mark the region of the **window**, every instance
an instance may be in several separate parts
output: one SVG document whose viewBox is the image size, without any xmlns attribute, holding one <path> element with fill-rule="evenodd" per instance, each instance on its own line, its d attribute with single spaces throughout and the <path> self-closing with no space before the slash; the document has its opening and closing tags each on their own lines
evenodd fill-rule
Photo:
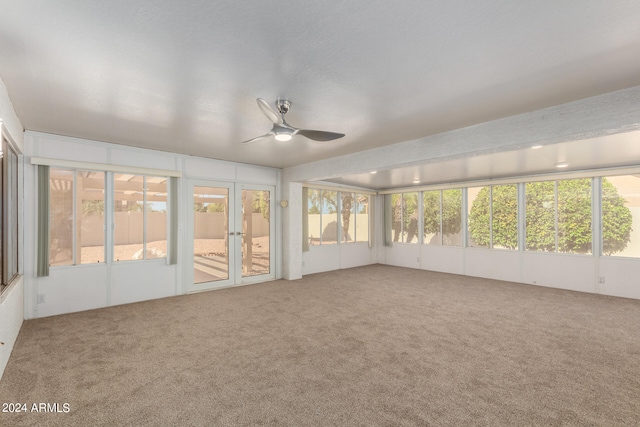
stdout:
<svg viewBox="0 0 640 427">
<path fill-rule="evenodd" d="M 321 201 L 321 190 L 317 189 L 308 189 L 308 204 L 307 208 L 308 218 L 308 236 L 310 245 L 320 245 L 321 241 L 322 228 L 321 217 L 322 204 Z"/>
<path fill-rule="evenodd" d="M 487 186 L 468 189 L 469 207 L 469 246 L 476 247 L 507 249 L 518 249 L 518 217 L 517 188 L 516 184 Z"/>
<path fill-rule="evenodd" d="M 491 234 L 490 228 L 491 224 L 490 214 L 491 216 L 490 201 L 490 186 L 478 187 L 468 188 L 467 192 L 468 196 L 468 247 L 479 247 L 490 248 Z"/>
<path fill-rule="evenodd" d="M 462 222 L 462 189 L 449 189 L 445 190 L 424 191 L 423 196 L 423 243 L 431 245 L 440 245 L 461 246 L 462 242 L 461 234 Z"/>
<path fill-rule="evenodd" d="M 591 178 L 535 182 L 525 184 L 525 210 L 526 250 L 566 253 L 587 254 L 592 253 L 592 211 Z"/>
<path fill-rule="evenodd" d="M 356 206 L 355 193 L 341 192 L 341 215 L 342 231 L 341 242 L 346 243 L 351 242 L 355 242 L 355 238 L 356 232 L 355 233 L 356 220 L 355 216 Z"/>
<path fill-rule="evenodd" d="M 165 258 L 167 253 L 167 177 L 158 177 L 118 173 L 114 175 L 114 261 L 139 260 L 157 258 Z"/>
<path fill-rule="evenodd" d="M 309 241 L 310 245 L 325 245 L 338 243 L 338 212 L 337 208 L 338 196 L 338 192 L 316 189 L 308 189 L 308 219 Z"/>
<path fill-rule="evenodd" d="M 355 196 L 355 242 L 369 242 L 369 195 L 356 193 Z"/>
<path fill-rule="evenodd" d="M 601 182 L 602 222 L 602 255 L 609 256 L 640 257 L 640 175 L 625 175 L 602 178 Z"/>
<path fill-rule="evenodd" d="M 364 242 L 369 242 L 369 215 L 368 211 L 369 197 L 368 195 L 346 192 L 341 192 L 341 216 L 342 232 L 341 243 Z"/>
<path fill-rule="evenodd" d="M 49 215 L 50 230 L 49 263 L 53 266 L 98 263 L 105 261 L 105 173 L 97 171 L 70 170 L 51 168 L 49 183 L 50 198 Z"/>
<path fill-rule="evenodd" d="M 491 233 L 492 237 L 491 244 L 491 248 L 510 249 L 518 249 L 518 214 L 517 191 L 517 185 L 513 184 L 507 185 L 499 185 L 491 187 L 491 209 L 492 213 L 491 218 Z"/>
<path fill-rule="evenodd" d="M 111 228 L 106 226 L 105 208 L 107 201 L 105 193 L 107 173 L 103 171 L 55 168 L 51 167 L 49 173 L 49 266 L 58 266 L 101 263 L 106 262 L 106 231 Z M 113 175 L 114 183 L 114 194 L 108 199 L 113 201 L 113 260 L 133 260 L 166 257 L 167 247 L 167 186 L 168 178 L 126 174 L 109 174 L 109 180 Z"/>
<path fill-rule="evenodd" d="M 391 198 L 393 242 L 414 243 L 418 243 L 418 192 L 410 193 L 398 193 L 392 194 Z"/>
<path fill-rule="evenodd" d="M 533 182 L 525 184 L 525 210 L 526 250 L 533 251 L 555 252 L 557 250 L 556 231 L 557 226 L 556 221 L 556 185 L 555 181 L 548 181 L 546 182 Z"/>
<path fill-rule="evenodd" d="M 0 161 L 0 216 L 1 220 L 0 235 L 2 240 L 0 249 L 1 289 L 4 289 L 20 273 L 19 254 L 19 235 L 20 219 L 18 213 L 19 202 L 18 187 L 18 168 L 19 158 L 17 153 L 4 137 L 2 139 L 2 158 Z"/>
<path fill-rule="evenodd" d="M 307 188 L 307 222 L 308 240 L 310 246 L 334 244 L 342 243 L 369 242 L 369 196 L 364 194 Z"/>
<path fill-rule="evenodd" d="M 322 202 L 321 220 L 322 228 L 321 242 L 323 245 L 332 244 L 338 244 L 338 210 L 337 206 L 338 196 L 338 192 L 334 191 L 321 190 L 322 196 L 321 198 Z"/>
</svg>

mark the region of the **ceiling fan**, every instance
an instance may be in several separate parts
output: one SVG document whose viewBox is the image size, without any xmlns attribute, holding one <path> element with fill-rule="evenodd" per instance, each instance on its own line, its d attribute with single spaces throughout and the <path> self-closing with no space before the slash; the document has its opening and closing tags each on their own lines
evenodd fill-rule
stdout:
<svg viewBox="0 0 640 427">
<path fill-rule="evenodd" d="M 256 142 L 273 137 L 279 141 L 288 141 L 295 135 L 300 135 L 315 141 L 331 141 L 345 136 L 345 134 L 324 131 L 301 129 L 293 127 L 287 123 L 284 118 L 285 114 L 289 111 L 291 105 L 290 101 L 278 99 L 276 102 L 277 111 L 266 101 L 261 98 L 257 98 L 258 105 L 262 111 L 273 123 L 273 128 L 267 134 L 253 138 L 242 143 L 251 143 Z"/>
</svg>

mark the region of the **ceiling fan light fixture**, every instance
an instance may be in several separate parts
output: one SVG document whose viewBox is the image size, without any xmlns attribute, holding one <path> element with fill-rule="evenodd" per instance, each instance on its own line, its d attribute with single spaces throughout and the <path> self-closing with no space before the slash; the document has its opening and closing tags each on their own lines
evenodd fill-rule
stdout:
<svg viewBox="0 0 640 427">
<path fill-rule="evenodd" d="M 292 136 L 290 133 L 276 133 L 275 135 L 275 139 L 279 141 L 287 141 L 291 140 Z"/>
</svg>

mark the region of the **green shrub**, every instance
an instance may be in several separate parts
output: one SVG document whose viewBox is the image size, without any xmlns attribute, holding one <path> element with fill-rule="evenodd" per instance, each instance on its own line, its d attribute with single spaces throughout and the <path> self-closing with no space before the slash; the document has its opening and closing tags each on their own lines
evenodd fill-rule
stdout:
<svg viewBox="0 0 640 427">
<path fill-rule="evenodd" d="M 526 249 L 540 251 L 555 251 L 556 227 L 556 211 L 557 223 L 558 251 L 566 253 L 590 253 L 592 246 L 591 178 L 558 181 L 557 204 L 554 195 L 554 181 L 526 183 Z M 469 216 L 469 235 L 477 245 L 490 247 L 490 206 L 493 211 L 493 247 L 517 248 L 517 201 L 515 185 L 493 186 L 493 205 L 489 203 L 490 192 L 488 187 L 483 187 L 474 201 Z M 625 249 L 630 240 L 632 217 L 630 210 L 626 207 L 624 198 L 619 195 L 615 186 L 603 177 L 602 182 L 602 212 L 603 254 L 610 255 Z"/>
</svg>

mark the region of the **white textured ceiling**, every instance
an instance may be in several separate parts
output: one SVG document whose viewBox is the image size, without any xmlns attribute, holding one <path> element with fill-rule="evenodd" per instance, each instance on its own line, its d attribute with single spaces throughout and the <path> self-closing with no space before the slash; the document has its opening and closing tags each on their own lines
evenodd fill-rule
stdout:
<svg viewBox="0 0 640 427">
<path fill-rule="evenodd" d="M 640 85 L 640 4 L 639 0 L 431 1 L 346 0 L 342 1 L 196 1 L 0 0 L 0 74 L 24 127 L 28 129 L 194 155 L 278 167 L 286 167 L 378 147 L 633 86 Z M 286 119 L 294 126 L 346 133 L 346 137 L 330 143 L 316 143 L 299 136 L 288 142 L 271 141 L 242 146 L 239 142 L 265 133 L 272 127 L 255 103 L 257 96 L 274 102 L 277 97 L 291 99 L 293 106 Z M 391 181 L 375 185 L 390 187 Z"/>
</svg>

